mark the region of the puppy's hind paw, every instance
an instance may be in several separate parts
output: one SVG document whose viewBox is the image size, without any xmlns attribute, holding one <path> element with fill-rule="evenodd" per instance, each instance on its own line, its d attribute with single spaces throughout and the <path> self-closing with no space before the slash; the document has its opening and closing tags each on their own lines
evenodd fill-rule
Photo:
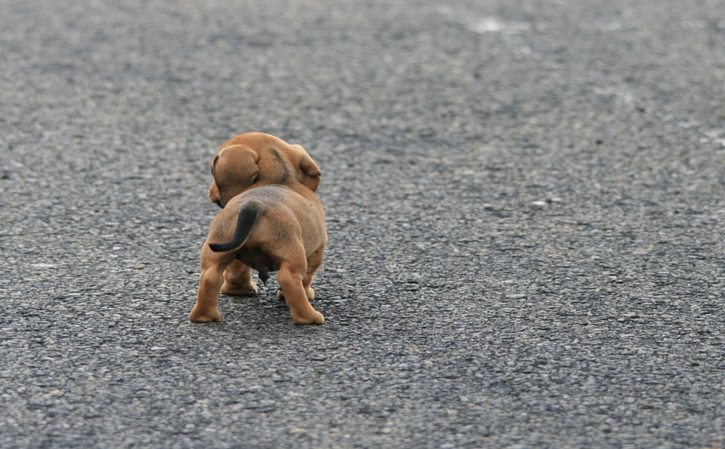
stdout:
<svg viewBox="0 0 725 449">
<path fill-rule="evenodd" d="M 222 321 L 222 316 L 221 312 L 217 309 L 206 311 L 200 311 L 195 308 L 191 312 L 189 316 L 190 321 L 197 323 L 202 323 L 217 322 Z"/>
<path fill-rule="evenodd" d="M 297 324 L 307 325 L 311 324 L 320 325 L 324 324 L 325 320 L 324 315 L 318 311 L 315 311 L 307 316 L 302 316 L 293 312 L 292 311 L 292 315 L 293 321 Z"/>
</svg>

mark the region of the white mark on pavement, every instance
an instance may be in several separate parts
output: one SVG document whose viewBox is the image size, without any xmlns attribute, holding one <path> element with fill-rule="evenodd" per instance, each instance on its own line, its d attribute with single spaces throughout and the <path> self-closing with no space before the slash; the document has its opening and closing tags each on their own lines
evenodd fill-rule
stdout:
<svg viewBox="0 0 725 449">
<path fill-rule="evenodd" d="M 462 11 L 457 11 L 447 6 L 442 6 L 437 9 L 440 14 L 451 18 L 464 25 L 470 30 L 479 34 L 495 33 L 508 34 L 521 34 L 532 30 L 533 26 L 531 22 L 517 21 L 508 21 L 496 16 L 471 17 L 466 13 Z"/>
<path fill-rule="evenodd" d="M 36 264 L 31 264 L 31 267 L 36 268 L 42 269 L 51 268 L 55 268 L 56 266 L 56 264 L 46 263 L 34 263 Z"/>
<path fill-rule="evenodd" d="M 531 29 L 531 25 L 526 22 L 510 21 L 504 21 L 496 17 L 485 17 L 470 22 L 469 28 L 473 31 L 480 34 L 491 33 L 517 34 L 529 31 Z"/>
</svg>

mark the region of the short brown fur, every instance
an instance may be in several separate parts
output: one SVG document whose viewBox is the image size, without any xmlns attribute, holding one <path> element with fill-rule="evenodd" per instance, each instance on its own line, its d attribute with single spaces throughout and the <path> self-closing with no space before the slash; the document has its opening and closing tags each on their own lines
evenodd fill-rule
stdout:
<svg viewBox="0 0 725 449">
<path fill-rule="evenodd" d="M 237 296 L 255 295 L 258 289 L 251 276 L 251 268 L 260 272 L 260 278 L 265 280 L 267 271 L 278 271 L 279 297 L 287 302 L 293 321 L 300 324 L 324 324 L 324 316 L 309 304 L 315 295 L 311 285 L 314 274 L 322 262 L 327 239 L 323 208 L 316 193 L 321 174 L 318 166 L 303 147 L 289 144 L 272 135 L 254 132 L 242 134 L 222 144 L 211 162 L 213 178 L 209 191 L 209 199 L 223 208 L 211 222 L 208 235 L 201 251 L 201 267 L 200 284 L 195 305 L 189 317 L 192 322 L 206 322 L 221 321 L 222 316 L 217 306 L 219 293 Z M 239 222 L 245 214 L 254 221 L 248 232 L 237 242 Z M 227 251 L 214 251 L 210 245 L 228 243 L 240 243 Z"/>
</svg>

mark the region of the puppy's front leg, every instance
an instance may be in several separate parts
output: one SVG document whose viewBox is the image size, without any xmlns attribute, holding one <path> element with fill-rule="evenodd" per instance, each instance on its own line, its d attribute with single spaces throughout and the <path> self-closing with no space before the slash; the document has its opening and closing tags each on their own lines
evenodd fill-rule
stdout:
<svg viewBox="0 0 725 449">
<path fill-rule="evenodd" d="M 224 294 L 232 296 L 252 296 L 257 294 L 258 290 L 256 285 L 252 279 L 251 268 L 236 259 L 224 270 L 224 282 L 221 291 Z"/>
<path fill-rule="evenodd" d="M 300 324 L 323 324 L 325 320 L 323 315 L 311 306 L 303 285 L 303 274 L 306 271 L 304 266 L 295 266 L 289 263 L 285 262 L 281 266 L 277 276 L 277 280 L 289 309 L 294 322 Z"/>
</svg>

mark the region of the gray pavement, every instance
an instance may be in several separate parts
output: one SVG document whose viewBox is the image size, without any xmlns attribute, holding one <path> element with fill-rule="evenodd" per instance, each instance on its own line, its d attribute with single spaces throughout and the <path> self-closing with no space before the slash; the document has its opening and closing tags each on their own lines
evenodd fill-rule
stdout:
<svg viewBox="0 0 725 449">
<path fill-rule="evenodd" d="M 722 448 L 724 435 L 725 155 L 725 7 L 721 1 L 530 1 L 526 0 L 380 1 L 44 1 L 0 0 L 0 448 Z M 255 299 L 222 298 L 223 324 L 191 325 L 187 321 L 198 281 L 198 252 L 216 207 L 207 202 L 208 160 L 217 145 L 237 132 L 260 129 L 307 147 L 324 171 L 320 195 L 327 209 L 330 240 L 326 262 L 316 281 L 316 306 L 329 320 L 321 327 L 294 326 L 285 307 L 274 299 L 275 281 Z"/>
</svg>

